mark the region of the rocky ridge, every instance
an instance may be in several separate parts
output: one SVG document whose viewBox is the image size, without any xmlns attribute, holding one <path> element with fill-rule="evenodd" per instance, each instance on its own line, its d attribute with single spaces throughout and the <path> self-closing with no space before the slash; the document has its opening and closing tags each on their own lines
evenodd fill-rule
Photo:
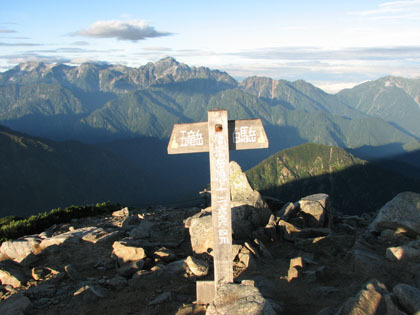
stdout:
<svg viewBox="0 0 420 315">
<path fill-rule="evenodd" d="M 327 194 L 310 195 L 295 202 L 284 203 L 271 199 L 263 200 L 258 192 L 252 190 L 239 167 L 232 162 L 233 237 L 234 243 L 232 255 L 235 283 L 223 286 L 213 302 L 209 306 L 196 304 L 195 280 L 212 280 L 212 241 L 206 233 L 210 209 L 186 208 L 121 209 L 110 216 L 102 216 L 73 220 L 69 223 L 51 227 L 42 233 L 3 243 L 0 250 L 1 259 L 0 266 L 0 314 L 205 314 L 239 314 L 245 310 L 251 314 L 417 314 L 420 310 L 420 229 L 420 195 L 408 192 L 399 194 L 385 205 L 377 214 L 356 216 L 344 215 L 332 208 Z M 202 233 L 194 233 L 196 226 L 200 226 Z"/>
</svg>

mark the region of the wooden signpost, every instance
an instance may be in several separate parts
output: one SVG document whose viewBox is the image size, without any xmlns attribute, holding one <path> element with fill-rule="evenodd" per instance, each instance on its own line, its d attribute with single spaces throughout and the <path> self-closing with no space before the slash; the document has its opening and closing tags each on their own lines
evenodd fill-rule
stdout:
<svg viewBox="0 0 420 315">
<path fill-rule="evenodd" d="M 181 124 L 175 124 L 171 136 L 168 146 L 168 154 L 174 154 L 204 152 L 209 152 L 210 166 L 211 200 L 214 247 L 213 251 L 214 267 L 214 282 L 208 283 L 197 283 L 197 302 L 211 302 L 219 284 L 233 282 L 232 243 L 232 230 L 230 196 L 230 181 L 229 150 L 238 150 L 264 148 L 268 148 L 268 140 L 260 119 L 240 120 L 228 121 L 226 110 L 213 110 L 208 112 L 208 122 Z"/>
</svg>

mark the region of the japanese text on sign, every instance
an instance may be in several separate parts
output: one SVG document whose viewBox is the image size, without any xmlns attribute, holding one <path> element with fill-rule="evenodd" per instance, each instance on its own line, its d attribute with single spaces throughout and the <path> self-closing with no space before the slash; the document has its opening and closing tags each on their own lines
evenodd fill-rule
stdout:
<svg viewBox="0 0 420 315">
<path fill-rule="evenodd" d="M 202 146 L 204 143 L 204 141 L 202 133 L 199 130 L 195 131 L 192 130 L 188 131 L 181 131 L 181 138 L 180 138 L 182 147 L 189 146 Z"/>
<path fill-rule="evenodd" d="M 235 130 L 233 136 L 233 142 L 236 143 L 251 143 L 256 142 L 256 131 L 253 127 L 243 126 L 239 128 L 235 128 Z"/>
<path fill-rule="evenodd" d="M 219 185 L 216 189 L 220 191 L 226 190 L 227 188 L 226 184 L 228 179 L 227 176 L 225 167 L 226 159 L 226 154 L 223 148 L 225 145 L 226 140 L 225 139 L 222 134 L 216 133 L 214 139 L 215 148 L 214 152 L 216 177 Z"/>
</svg>

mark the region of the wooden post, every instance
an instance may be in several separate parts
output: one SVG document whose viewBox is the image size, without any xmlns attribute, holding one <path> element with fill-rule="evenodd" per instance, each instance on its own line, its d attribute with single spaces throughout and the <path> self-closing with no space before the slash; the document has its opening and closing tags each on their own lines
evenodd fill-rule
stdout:
<svg viewBox="0 0 420 315">
<path fill-rule="evenodd" d="M 232 227 L 230 193 L 230 179 L 229 150 L 239 150 L 263 148 L 268 148 L 268 140 L 260 119 L 238 120 L 228 121 L 227 110 L 213 110 L 208 112 L 208 122 L 181 124 L 175 124 L 171 136 L 168 146 L 168 154 L 174 154 L 204 152 L 209 152 L 210 168 L 211 198 L 213 232 L 214 246 L 213 250 L 214 268 L 214 281 L 203 281 L 197 282 L 197 302 L 201 304 L 209 304 L 213 299 L 220 284 L 233 282 L 232 241 Z"/>
<path fill-rule="evenodd" d="M 232 247 L 232 230 L 231 217 L 230 194 L 230 178 L 229 155 L 229 145 L 228 128 L 227 111 L 224 110 L 208 111 L 208 123 L 209 143 L 210 165 L 211 193 L 212 216 L 214 247 L 213 251 L 214 267 L 214 284 L 216 289 L 222 283 L 226 283 L 233 282 Z"/>
</svg>

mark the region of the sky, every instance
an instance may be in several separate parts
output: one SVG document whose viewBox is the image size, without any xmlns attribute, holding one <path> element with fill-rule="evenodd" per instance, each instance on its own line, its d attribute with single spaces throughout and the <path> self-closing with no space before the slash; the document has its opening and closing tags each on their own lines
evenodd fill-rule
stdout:
<svg viewBox="0 0 420 315">
<path fill-rule="evenodd" d="M 374 80 L 387 75 L 420 78 L 420 0 L 377 1 L 373 0 L 332 1 L 326 0 L 308 1 L 258 0 L 222 0 L 203 1 L 197 0 L 156 0 L 152 1 L 134 0 L 105 1 L 89 0 L 56 1 L 38 0 L 0 0 L 0 73 L 22 62 L 37 61 L 78 65 L 84 62 L 100 62 L 137 67 L 170 56 L 190 66 L 203 66 L 227 72 L 239 81 L 250 76 L 262 76 L 293 81 L 303 79 L 331 93 L 350 87 L 368 80 Z"/>
</svg>

